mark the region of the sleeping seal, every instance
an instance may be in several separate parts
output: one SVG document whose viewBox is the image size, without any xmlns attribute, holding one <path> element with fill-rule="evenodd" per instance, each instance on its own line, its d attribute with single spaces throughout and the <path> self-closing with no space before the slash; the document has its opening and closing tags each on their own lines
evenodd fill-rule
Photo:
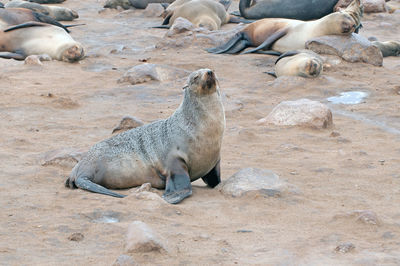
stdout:
<svg viewBox="0 0 400 266">
<path fill-rule="evenodd" d="M 235 23 L 243 22 L 247 23 L 250 21 L 243 20 L 234 16 L 231 16 L 226 10 L 224 5 L 219 2 L 212 0 L 193 0 L 189 1 L 180 1 L 181 4 L 175 6 L 168 11 L 168 13 L 164 14 L 165 18 L 162 25 L 169 25 L 164 27 L 166 28 L 170 27 L 179 16 L 186 19 L 193 23 L 197 27 L 204 27 L 210 30 L 216 30 L 220 29 L 222 25 L 230 22 Z M 161 28 L 164 26 L 160 26 Z"/>
<path fill-rule="evenodd" d="M 209 52 L 218 54 L 221 53 L 228 53 L 233 54 L 241 51 L 248 47 L 257 47 L 243 53 L 249 53 L 261 50 L 274 50 L 272 51 L 265 51 L 259 53 L 278 54 L 293 50 L 298 50 L 305 49 L 305 45 L 306 41 L 312 38 L 327 35 L 347 35 L 357 31 L 361 24 L 360 19 L 362 15 L 362 7 L 359 0 L 355 0 L 346 9 L 341 11 L 330 14 L 318 20 L 312 21 L 304 21 L 287 19 L 271 18 L 262 19 L 252 23 L 246 27 L 225 44 L 215 48 L 208 49 Z"/>
<path fill-rule="evenodd" d="M 338 0 L 263 0 L 255 2 L 251 5 L 252 0 L 240 0 L 239 7 L 240 15 L 248 19 L 277 18 L 284 18 L 302 20 L 312 20 L 321 18 L 333 12 L 334 11 L 334 7 Z"/>
<path fill-rule="evenodd" d="M 149 183 L 156 188 L 165 188 L 164 198 L 168 203 L 176 204 L 192 194 L 191 182 L 200 178 L 211 187 L 215 187 L 220 181 L 220 151 L 225 124 L 225 116 L 217 81 L 214 72 L 208 69 L 201 69 L 190 74 L 188 81 L 188 85 L 184 87 L 184 99 L 180 106 L 169 118 L 126 131 L 94 145 L 82 160 L 74 167 L 70 176 L 66 182 L 66 186 L 72 188 L 77 187 L 94 192 L 117 197 L 124 197 L 108 189 L 125 189 Z"/>
<path fill-rule="evenodd" d="M 387 41 L 383 42 L 377 41 L 373 41 L 372 44 L 376 46 L 381 50 L 383 57 L 394 56 L 400 56 L 400 42 L 396 41 Z"/>
<path fill-rule="evenodd" d="M 25 8 L 49 16 L 58 21 L 71 21 L 79 17 L 77 12 L 68 8 L 59 6 L 42 5 L 35 3 L 19 0 L 15 0 L 8 2 L 5 6 L 5 8 Z"/>
<path fill-rule="evenodd" d="M 54 19 L 48 16 L 28 9 L 22 8 L 2 8 L 0 11 L 0 30 L 8 28 L 12 26 L 28 22 L 35 22 L 33 21 L 40 22 L 50 24 L 63 28 L 67 32 L 69 32 L 66 26 L 60 23 Z"/>
<path fill-rule="evenodd" d="M 317 54 L 309 50 L 304 50 L 300 51 L 292 51 L 284 53 L 276 60 L 275 65 L 275 72 L 273 73 L 267 72 L 275 77 L 286 76 L 298 76 L 308 78 L 314 78 L 319 76 L 323 69 L 323 61 L 321 57 Z"/>
<path fill-rule="evenodd" d="M 22 60 L 31 55 L 35 55 L 48 54 L 53 59 L 69 62 L 79 61 L 84 55 L 84 51 L 82 45 L 74 40 L 65 30 L 59 27 L 39 22 L 29 22 L 10 27 L 6 29 L 0 29 L 0 58 Z"/>
</svg>

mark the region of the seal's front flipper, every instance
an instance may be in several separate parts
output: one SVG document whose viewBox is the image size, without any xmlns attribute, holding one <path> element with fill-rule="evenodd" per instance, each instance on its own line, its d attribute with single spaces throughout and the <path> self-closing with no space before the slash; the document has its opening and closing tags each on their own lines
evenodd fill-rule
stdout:
<svg viewBox="0 0 400 266">
<path fill-rule="evenodd" d="M 277 78 L 276 73 L 274 72 L 262 72 L 265 73 L 274 77 Z"/>
<path fill-rule="evenodd" d="M 170 163 L 169 167 L 170 169 L 170 174 L 167 178 L 166 186 L 165 191 L 163 195 L 164 200 L 171 204 L 175 204 L 180 202 L 184 199 L 192 194 L 192 190 L 191 183 L 186 164 L 181 158 L 174 158 Z"/>
<path fill-rule="evenodd" d="M 220 161 L 218 161 L 218 162 L 212 170 L 201 179 L 206 183 L 206 184 L 212 188 L 213 188 L 218 185 L 221 181 L 220 176 Z"/>
<path fill-rule="evenodd" d="M 0 52 L 0 58 L 8 59 L 23 60 L 26 58 L 26 55 L 18 53 L 6 52 Z"/>
</svg>

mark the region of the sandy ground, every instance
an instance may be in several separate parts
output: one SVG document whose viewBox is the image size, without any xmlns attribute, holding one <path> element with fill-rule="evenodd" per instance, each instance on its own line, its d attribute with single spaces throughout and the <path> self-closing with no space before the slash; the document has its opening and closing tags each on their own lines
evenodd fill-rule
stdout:
<svg viewBox="0 0 400 266">
<path fill-rule="evenodd" d="M 147 223 L 165 243 L 168 252 L 132 255 L 139 264 L 176 265 L 395 265 L 400 265 L 400 140 L 400 117 L 398 113 L 400 96 L 400 58 L 385 58 L 383 68 L 365 64 L 341 62 L 326 69 L 321 77 L 311 80 L 285 78 L 276 80 L 263 72 L 272 70 L 275 57 L 263 55 L 213 55 L 204 51 L 207 45 L 198 43 L 186 48 L 155 49 L 154 45 L 164 38 L 165 30 L 148 28 L 160 24 L 161 18 L 144 16 L 141 10 L 97 12 L 102 9 L 103 1 L 93 0 L 84 1 L 68 0 L 62 5 L 78 10 L 81 22 L 87 26 L 72 28 L 72 36 L 86 47 L 87 58 L 75 65 L 57 61 L 45 62 L 43 66 L 29 66 L 13 60 L 0 60 L 0 265 L 111 265 L 119 255 L 124 254 L 124 241 L 128 225 L 136 219 Z M 91 145 L 110 136 L 112 130 L 123 116 L 132 115 L 146 122 L 168 117 L 180 103 L 185 79 L 161 83 L 155 81 L 134 86 L 116 81 L 130 68 L 144 59 L 151 63 L 167 64 L 192 71 L 202 67 L 213 68 L 219 77 L 226 110 L 227 123 L 222 150 L 222 179 L 226 179 L 241 168 L 254 167 L 272 170 L 297 188 L 298 193 L 288 193 L 278 197 L 255 197 L 231 198 L 207 187 L 200 181 L 194 182 L 193 195 L 178 205 L 169 205 L 160 201 L 142 200 L 131 197 L 119 199 L 64 187 L 64 182 L 70 171 L 70 167 L 42 166 L 43 155 L 50 151 L 65 148 L 88 149 Z M 333 112 L 334 128 L 321 130 L 293 127 L 258 126 L 255 122 L 266 115 L 281 101 L 308 98 L 329 104 Z M 400 13 L 365 15 L 362 36 L 375 36 L 382 40 L 400 39 Z M 331 105 L 326 99 L 352 89 L 369 93 L 365 101 L 357 105 Z M 377 214 L 377 224 L 357 221 L 357 215 L 347 215 L 356 210 L 368 210 Z M 354 250 L 345 254 L 333 252 L 338 245 L 349 242 L 355 246 Z M 95 220 L 109 214 L 119 219 L 118 223 L 102 223 Z M 82 233 L 84 238 L 80 243 L 67 238 L 74 233 Z M 236 25 L 225 25 L 222 30 L 230 29 Z"/>
</svg>

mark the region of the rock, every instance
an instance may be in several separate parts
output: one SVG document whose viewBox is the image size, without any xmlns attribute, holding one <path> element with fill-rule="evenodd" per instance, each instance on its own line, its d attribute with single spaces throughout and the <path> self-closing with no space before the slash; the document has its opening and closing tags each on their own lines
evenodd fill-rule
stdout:
<svg viewBox="0 0 400 266">
<path fill-rule="evenodd" d="M 336 55 L 340 57 L 349 62 L 362 62 L 370 64 L 377 66 L 382 66 L 383 61 L 383 57 L 381 52 L 378 47 L 375 46 L 367 39 L 358 34 L 354 33 L 350 35 L 328 35 L 315 38 L 311 39 L 306 42 L 306 48 L 320 54 L 329 54 Z"/>
<path fill-rule="evenodd" d="M 195 26 L 188 20 L 184 18 L 180 17 L 178 17 L 168 31 L 167 30 L 166 36 L 170 37 L 175 35 L 190 31 L 194 30 Z"/>
<path fill-rule="evenodd" d="M 120 7 L 126 10 L 126 9 L 130 9 L 132 6 L 129 0 L 107 0 L 104 5 L 104 8 L 109 8 L 118 9 L 116 8 Z"/>
<path fill-rule="evenodd" d="M 345 243 L 343 243 L 339 245 L 335 248 L 335 252 L 340 253 L 346 253 L 350 252 L 355 249 L 355 245 L 349 242 Z"/>
<path fill-rule="evenodd" d="M 117 259 L 112 265 L 113 266 L 133 266 L 138 265 L 131 256 L 127 255 L 120 255 Z"/>
<path fill-rule="evenodd" d="M 43 166 L 59 166 L 67 168 L 73 168 L 78 161 L 84 156 L 86 152 L 82 150 L 78 149 L 70 148 L 63 148 L 55 150 L 54 150 L 47 152 L 43 155 L 43 158 L 41 164 Z"/>
<path fill-rule="evenodd" d="M 152 189 L 152 187 L 150 183 L 146 183 L 142 184 L 138 189 L 137 187 L 136 192 L 141 192 L 145 191 L 150 192 Z"/>
<path fill-rule="evenodd" d="M 26 56 L 24 63 L 24 64 L 29 65 L 43 65 L 43 64 L 40 60 L 39 56 L 37 55 L 31 55 L 27 57 Z"/>
<path fill-rule="evenodd" d="M 329 108 L 325 105 L 321 103 L 316 101 L 312 101 L 308 99 L 302 99 L 295 101 L 286 101 L 282 102 L 275 107 L 268 116 L 257 121 L 258 124 L 272 124 L 282 126 L 302 126 L 316 128 L 327 128 L 332 126 L 332 114 Z"/>
<path fill-rule="evenodd" d="M 134 117 L 128 116 L 124 116 L 120 122 L 118 126 L 113 129 L 112 134 L 116 133 L 120 133 L 128 130 L 134 128 L 144 125 L 144 122 Z"/>
<path fill-rule="evenodd" d="M 161 15 L 164 11 L 164 10 L 163 6 L 159 3 L 149 3 L 145 9 L 143 13 L 145 16 L 150 17 L 157 17 L 161 16 Z"/>
<path fill-rule="evenodd" d="M 282 195 L 280 194 L 290 186 L 287 183 L 281 180 L 278 175 L 273 172 L 269 170 L 254 168 L 244 168 L 239 171 L 220 184 L 218 188 L 223 194 L 228 195 L 235 197 L 240 197 L 244 195 L 252 194 L 273 197 Z"/>
<path fill-rule="evenodd" d="M 140 221 L 133 221 L 129 226 L 127 236 L 126 238 L 125 251 L 129 253 L 138 253 L 151 252 L 158 251 L 156 252 L 165 251 L 164 245 L 148 225 Z"/>
<path fill-rule="evenodd" d="M 377 216 L 373 211 L 363 210 L 355 210 L 353 211 L 352 211 L 335 215 L 333 218 L 334 221 L 346 219 L 354 220 L 352 221 L 356 222 L 364 224 L 377 226 L 381 224 L 381 223 Z"/>
<path fill-rule="evenodd" d="M 364 12 L 367 13 L 371 13 L 386 12 L 387 8 L 386 5 L 385 0 L 361 0 L 361 2 L 364 8 Z M 346 8 L 352 1 L 353 0 L 339 0 L 337 4 L 335 5 L 334 10 L 335 11 L 339 11 L 342 9 Z"/>
<path fill-rule="evenodd" d="M 145 63 L 140 65 L 135 66 L 127 71 L 123 76 L 123 77 L 118 80 L 118 82 L 128 82 L 133 85 L 146 82 L 152 80 L 161 81 L 174 80 L 186 77 L 191 73 L 183 69 L 173 67 L 166 65 L 162 65 Z"/>
<path fill-rule="evenodd" d="M 68 238 L 70 241 L 74 241 L 79 242 L 83 240 L 84 239 L 84 235 L 81 233 L 75 233 L 71 234 Z"/>
</svg>

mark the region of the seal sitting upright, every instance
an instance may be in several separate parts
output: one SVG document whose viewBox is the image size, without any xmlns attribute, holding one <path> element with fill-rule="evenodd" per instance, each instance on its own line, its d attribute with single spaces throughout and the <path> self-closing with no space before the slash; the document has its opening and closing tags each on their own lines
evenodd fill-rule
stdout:
<svg viewBox="0 0 400 266">
<path fill-rule="evenodd" d="M 200 178 L 210 187 L 214 187 L 220 183 L 220 151 L 225 124 L 225 116 L 217 81 L 214 72 L 208 69 L 201 69 L 190 74 L 188 81 L 188 85 L 184 87 L 184 99 L 180 106 L 169 118 L 126 131 L 94 145 L 80 162 L 74 167 L 70 176 L 66 181 L 66 186 L 72 188 L 77 187 L 94 192 L 117 197 L 125 197 L 108 189 L 123 189 L 138 186 L 144 183 L 149 183 L 156 188 L 165 188 L 164 199 L 168 202 L 173 204 L 178 203 L 192 194 L 191 182 Z"/>
</svg>

